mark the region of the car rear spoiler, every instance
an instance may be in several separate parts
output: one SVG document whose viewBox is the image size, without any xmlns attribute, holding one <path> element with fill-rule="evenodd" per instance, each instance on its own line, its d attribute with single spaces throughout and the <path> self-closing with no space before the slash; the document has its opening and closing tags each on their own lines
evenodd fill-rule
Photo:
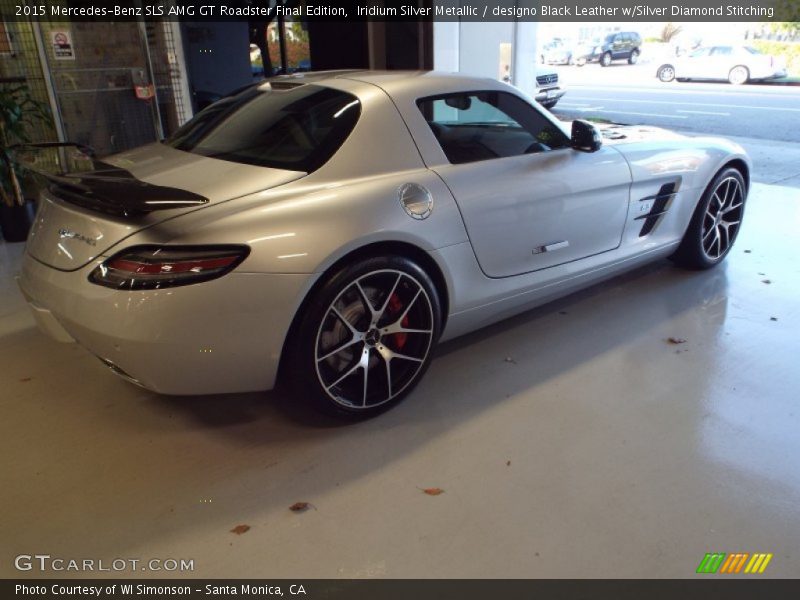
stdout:
<svg viewBox="0 0 800 600">
<path fill-rule="evenodd" d="M 156 211 L 201 206 L 209 202 L 208 198 L 183 189 L 155 185 L 137 179 L 131 172 L 96 159 L 92 148 L 80 144 L 68 143 L 37 143 L 12 145 L 7 150 L 19 151 L 54 148 L 60 150 L 61 158 L 57 162 L 61 170 L 55 173 L 11 159 L 5 150 L 0 151 L 0 156 L 10 170 L 14 162 L 46 184 L 51 193 L 63 201 L 92 210 L 120 216 L 132 217 Z M 64 148 L 75 148 L 78 152 L 70 157 L 77 163 L 73 167 L 63 155 Z"/>
</svg>

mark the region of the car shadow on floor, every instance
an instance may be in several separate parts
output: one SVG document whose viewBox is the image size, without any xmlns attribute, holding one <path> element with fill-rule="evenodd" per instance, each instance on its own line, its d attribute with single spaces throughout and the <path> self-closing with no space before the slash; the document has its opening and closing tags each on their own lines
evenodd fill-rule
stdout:
<svg viewBox="0 0 800 600">
<path fill-rule="evenodd" d="M 721 324 L 727 299 L 727 283 L 724 265 L 712 271 L 692 272 L 675 268 L 667 260 L 638 269 L 440 345 L 435 352 L 432 366 L 420 385 L 397 407 L 372 421 L 395 423 L 426 420 L 427 408 L 440 389 L 447 389 L 446 398 L 436 398 L 438 406 L 446 406 L 455 418 L 469 418 L 471 411 L 488 409 L 508 396 L 522 392 L 615 348 L 685 311 L 714 306 Z M 287 391 L 280 388 L 272 392 L 191 397 L 153 396 L 152 403 L 157 411 L 159 404 L 183 412 L 200 422 L 214 428 L 266 420 L 271 426 L 282 421 L 301 427 L 335 429 L 353 427 L 355 422 L 319 414 L 300 399 L 291 397 Z M 525 376 L 510 381 L 503 396 L 483 399 L 479 404 L 471 404 L 452 392 L 463 384 L 465 374 L 475 370 L 496 375 L 498 370 L 517 366 L 526 370 Z"/>
<path fill-rule="evenodd" d="M 6 336 L 18 355 L 19 365 L 33 363 L 39 354 L 48 353 L 33 381 L 16 384 L 12 422 L 6 425 L 8 455 L 20 457 L 5 468 L 9 489 L 15 491 L 0 508 L 48 515 L 47 522 L 25 530 L 37 540 L 75 540 L 47 550 L 91 556 L 118 555 L 127 548 L 147 547 L 201 527 L 223 533 L 245 518 L 264 524 L 273 510 L 282 514 L 296 500 L 317 501 L 335 489 L 376 477 L 447 436 L 505 409 L 511 397 L 516 402 L 514 414 L 530 420 L 553 418 L 552 399 L 539 392 L 548 380 L 571 374 L 596 359 L 643 339 L 667 360 L 675 351 L 662 339 L 664 324 L 691 310 L 704 335 L 715 335 L 725 321 L 728 286 L 725 267 L 707 272 L 685 272 L 661 261 L 440 346 L 425 379 L 401 405 L 372 420 L 350 423 L 322 416 L 282 392 L 183 397 L 161 396 L 132 386 L 101 369 L 94 359 L 78 348 L 56 347 L 31 329 Z M 613 400 L 598 394 L 589 406 L 568 395 L 556 401 L 568 403 L 570 423 L 590 423 L 597 410 L 620 410 Z M 114 530 L 114 535 L 81 536 L 88 526 L 97 531 Z M 571 383 L 574 394 L 596 393 Z M 202 498 L 214 498 L 214 505 L 198 504 Z M 36 441 L 46 434 L 47 444 Z M 647 387 L 638 391 L 646 399 Z"/>
</svg>

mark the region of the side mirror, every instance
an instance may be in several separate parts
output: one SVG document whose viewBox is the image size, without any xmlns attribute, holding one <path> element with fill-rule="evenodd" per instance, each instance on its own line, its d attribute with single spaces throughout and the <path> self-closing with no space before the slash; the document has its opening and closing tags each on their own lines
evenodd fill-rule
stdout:
<svg viewBox="0 0 800 600">
<path fill-rule="evenodd" d="M 602 137 L 600 133 L 591 123 L 580 120 L 576 120 L 572 122 L 571 137 L 571 145 L 574 149 L 585 152 L 594 152 L 599 150 L 602 145 Z"/>
</svg>

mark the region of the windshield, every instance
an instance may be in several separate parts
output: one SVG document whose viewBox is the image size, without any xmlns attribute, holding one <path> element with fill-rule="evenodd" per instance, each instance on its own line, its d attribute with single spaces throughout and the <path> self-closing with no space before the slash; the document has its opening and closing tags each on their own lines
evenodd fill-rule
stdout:
<svg viewBox="0 0 800 600">
<path fill-rule="evenodd" d="M 307 172 L 315 171 L 331 158 L 353 129 L 360 115 L 360 103 L 356 97 L 344 92 L 319 86 L 306 84 L 280 91 L 252 87 L 218 101 L 199 113 L 164 142 L 177 149 L 223 160 L 273 168 Z"/>
</svg>

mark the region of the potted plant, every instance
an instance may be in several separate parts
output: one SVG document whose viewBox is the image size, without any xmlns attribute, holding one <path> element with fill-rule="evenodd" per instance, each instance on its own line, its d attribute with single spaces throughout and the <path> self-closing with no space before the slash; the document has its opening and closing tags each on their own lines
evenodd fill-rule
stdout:
<svg viewBox="0 0 800 600">
<path fill-rule="evenodd" d="M 32 205 L 28 203 L 23 192 L 23 174 L 21 168 L 14 162 L 9 154 L 9 147 L 15 144 L 30 142 L 28 131 L 30 127 L 38 123 L 50 123 L 50 115 L 46 105 L 33 99 L 23 81 L 11 81 L 0 81 L 0 227 L 5 240 L 11 242 L 25 241 L 30 228 L 33 214 Z"/>
</svg>

